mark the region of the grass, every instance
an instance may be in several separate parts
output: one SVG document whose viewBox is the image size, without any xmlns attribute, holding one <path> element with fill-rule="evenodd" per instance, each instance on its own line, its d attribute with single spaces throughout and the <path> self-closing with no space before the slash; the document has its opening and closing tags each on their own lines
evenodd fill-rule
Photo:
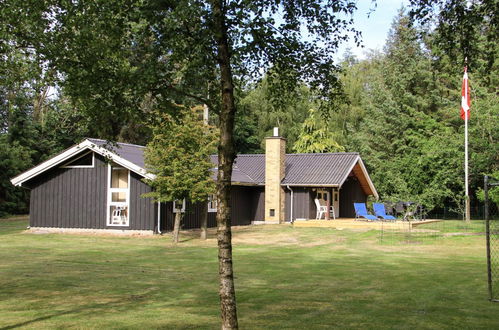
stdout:
<svg viewBox="0 0 499 330">
<path fill-rule="evenodd" d="M 337 230 L 325 228 L 293 228 L 289 226 L 268 225 L 234 228 L 234 262 L 240 327 L 244 329 L 352 328 L 373 329 L 493 329 L 499 327 L 499 305 L 487 301 L 485 263 L 485 244 L 483 236 L 448 236 L 428 244 L 379 244 L 378 232 Z M 208 241 L 199 241 L 195 233 L 182 233 L 182 243 L 173 247 L 169 236 L 140 238 L 89 235 L 33 234 L 22 233 L 28 221 L 20 218 L 12 220 L 0 220 L 0 329 L 27 328 L 141 328 L 210 329 L 219 328 L 219 310 L 217 290 L 217 251 L 213 231 Z"/>
</svg>

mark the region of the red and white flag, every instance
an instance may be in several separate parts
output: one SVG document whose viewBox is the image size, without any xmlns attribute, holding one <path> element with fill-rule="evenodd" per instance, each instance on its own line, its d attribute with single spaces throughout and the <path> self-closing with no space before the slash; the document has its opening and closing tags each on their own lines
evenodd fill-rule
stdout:
<svg viewBox="0 0 499 330">
<path fill-rule="evenodd" d="M 468 79 L 467 71 L 467 67 L 464 67 L 464 72 L 462 84 L 462 91 L 461 112 L 461 117 L 464 121 L 470 118 L 470 107 L 471 103 L 470 96 L 470 89 Z"/>
</svg>

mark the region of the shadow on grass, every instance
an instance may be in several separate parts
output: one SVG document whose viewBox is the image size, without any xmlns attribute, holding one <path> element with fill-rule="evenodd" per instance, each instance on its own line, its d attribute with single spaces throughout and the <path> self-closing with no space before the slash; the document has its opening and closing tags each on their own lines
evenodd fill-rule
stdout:
<svg viewBox="0 0 499 330">
<path fill-rule="evenodd" d="M 110 302 L 97 304 L 93 304 L 89 306 L 80 306 L 79 308 L 69 309 L 71 310 L 62 311 L 48 315 L 35 318 L 31 320 L 18 323 L 0 328 L 0 330 L 4 330 L 13 329 L 30 325 L 34 323 L 51 319 L 57 317 L 69 314 L 74 314 L 82 312 L 87 311 L 97 310 L 107 308 L 105 309 L 116 307 L 123 307 L 129 303 L 129 298 L 128 301 L 122 300 L 118 300 L 114 302 Z"/>
</svg>

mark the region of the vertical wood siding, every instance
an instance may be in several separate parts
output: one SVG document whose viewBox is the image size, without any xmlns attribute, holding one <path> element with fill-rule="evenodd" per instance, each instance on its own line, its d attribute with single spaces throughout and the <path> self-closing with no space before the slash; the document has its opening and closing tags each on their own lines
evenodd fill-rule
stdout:
<svg viewBox="0 0 499 330">
<path fill-rule="evenodd" d="M 313 198 L 311 198 L 311 192 L 309 188 L 303 187 L 292 187 L 293 191 L 293 216 L 294 220 L 298 218 L 302 218 L 306 219 L 315 218 L 315 208 L 311 211 L 311 203 L 313 203 Z M 286 219 L 290 219 L 291 215 L 291 194 L 287 188 L 286 191 Z"/>
<path fill-rule="evenodd" d="M 264 221 L 265 217 L 265 191 L 264 187 L 255 187 L 257 188 L 252 188 L 253 190 L 253 207 L 252 205 L 253 212 L 252 217 L 252 221 Z"/>
<path fill-rule="evenodd" d="M 231 193 L 231 215 L 232 225 L 248 225 L 260 216 L 263 218 L 263 204 L 258 208 L 259 202 L 264 200 L 263 195 L 263 188 L 259 187 L 258 188 L 252 187 L 233 186 Z M 183 216 L 181 229 L 189 229 L 200 228 L 200 224 L 202 208 L 202 204 L 193 204 L 188 201 L 186 203 L 186 210 Z M 162 204 L 161 227 L 162 231 L 169 231 L 173 230 L 173 226 L 175 214 L 173 210 L 172 202 Z M 208 212 L 208 227 L 216 227 L 216 212 Z"/>
<path fill-rule="evenodd" d="M 26 185 L 31 188 L 30 211 L 30 227 L 83 228 L 101 229 L 106 227 L 106 196 L 107 174 L 107 165 L 102 158 L 96 154 L 94 168 L 55 168 L 30 181 Z"/>
<path fill-rule="evenodd" d="M 129 226 L 125 227 L 107 226 L 107 179 L 108 171 L 107 164 L 102 156 L 95 155 L 94 168 L 55 168 L 28 182 L 26 186 L 31 188 L 30 211 L 30 226 L 35 227 L 76 228 L 103 229 L 107 228 L 114 229 L 155 230 L 156 208 L 150 199 L 140 197 L 144 192 L 149 192 L 151 188 L 141 181 L 141 177 L 133 172 L 130 176 L 130 201 Z"/>
<path fill-rule="evenodd" d="M 353 205 L 354 202 L 361 202 L 365 203 L 367 199 L 367 195 L 363 191 L 358 180 L 354 177 L 349 177 L 345 182 L 340 190 L 339 200 L 340 217 L 351 218 L 355 218 L 355 213 Z"/>
<path fill-rule="evenodd" d="M 157 209 L 152 199 L 142 197 L 142 195 L 151 191 L 151 187 L 141 181 L 142 177 L 136 173 L 130 172 L 130 210 L 129 227 L 125 228 L 136 230 L 155 230 L 157 219 Z"/>
</svg>

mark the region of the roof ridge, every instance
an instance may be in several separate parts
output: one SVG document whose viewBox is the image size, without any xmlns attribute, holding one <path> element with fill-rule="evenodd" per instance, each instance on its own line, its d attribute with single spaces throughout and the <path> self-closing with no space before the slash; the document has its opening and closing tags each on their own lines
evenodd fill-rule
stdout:
<svg viewBox="0 0 499 330">
<path fill-rule="evenodd" d="M 145 146 L 135 144 L 120 142 L 114 142 L 114 143 L 122 145 L 137 147 L 141 148 L 145 148 Z M 92 138 L 87 138 L 85 139 L 90 141 L 94 140 L 109 143 L 113 141 L 111 141 L 102 139 Z"/>
<path fill-rule="evenodd" d="M 333 153 L 287 153 L 286 156 L 290 156 L 307 155 L 311 156 L 326 155 L 359 155 L 359 152 L 335 152 Z"/>
</svg>

